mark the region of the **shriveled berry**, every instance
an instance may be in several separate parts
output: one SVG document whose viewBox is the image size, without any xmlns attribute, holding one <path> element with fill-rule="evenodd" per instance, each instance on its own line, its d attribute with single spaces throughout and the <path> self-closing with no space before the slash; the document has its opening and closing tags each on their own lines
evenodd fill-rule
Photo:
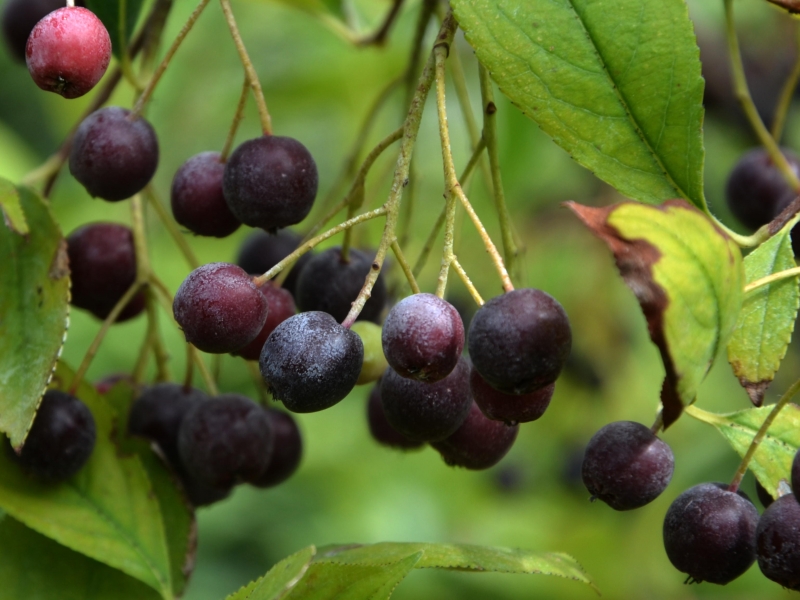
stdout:
<svg viewBox="0 0 800 600">
<path fill-rule="evenodd" d="M 392 308 L 385 321 L 382 334 L 382 341 L 384 353 L 389 364 L 399 375 L 422 381 L 437 381 L 447 376 L 455 366 L 461 356 L 464 345 L 464 328 L 458 311 L 448 302 L 432 294 L 420 293 L 406 297 Z"/>
<path fill-rule="evenodd" d="M 526 394 L 546 386 L 556 380 L 569 354 L 571 346 L 571 332 L 569 320 L 562 306 L 551 296 L 540 290 L 527 288 L 512 291 L 491 299 L 476 312 L 471 324 L 468 339 L 468 348 L 474 367 L 491 386 L 503 392 L 514 394 Z"/>
<path fill-rule="evenodd" d="M 401 450 L 412 450 L 424 447 L 424 442 L 411 439 L 394 429 L 389 423 L 385 414 L 381 397 L 381 385 L 379 381 L 373 388 L 370 393 L 367 405 L 367 416 L 369 429 L 372 436 L 375 441 L 382 445 Z"/>
<path fill-rule="evenodd" d="M 264 344 L 274 329 L 281 323 L 290 317 L 296 314 L 296 309 L 292 295 L 288 290 L 278 287 L 269 282 L 259 288 L 268 305 L 268 315 L 263 327 L 256 337 L 252 341 L 242 348 L 232 353 L 235 355 L 240 356 L 248 360 L 258 360 Z"/>
<path fill-rule="evenodd" d="M 276 399 L 282 401 L 288 410 L 302 413 L 323 410 L 339 402 L 353 389 L 360 373 L 363 357 L 363 345 L 357 334 L 343 327 L 328 314 L 321 312 L 306 312 L 294 316 L 281 323 L 271 334 L 264 345 L 260 359 L 260 370 L 266 384 Z"/>
<path fill-rule="evenodd" d="M 449 466 L 463 467 L 472 470 L 481 470 L 489 468 L 498 463 L 508 452 L 516 439 L 519 429 L 518 425 L 509 426 L 502 422 L 489 419 L 483 414 L 477 404 L 473 403 L 465 420 L 455 432 L 443 440 L 431 443 L 432 447 L 436 449 Z"/>
<path fill-rule="evenodd" d="M 76 6 L 66 6 L 44 16 L 32 29 L 26 45 L 26 60 L 29 72 L 39 88 L 57 93 L 66 98 L 77 98 L 89 92 L 103 76 L 109 64 L 111 55 L 111 42 L 108 32 L 100 19 L 88 9 Z"/>
<path fill-rule="evenodd" d="M 697 582 L 705 581 L 722 585 L 726 584 L 743 574 L 756 559 L 756 529 L 759 518 L 758 511 L 746 495 L 740 491 L 736 493 L 728 491 L 726 483 L 703 483 L 686 490 L 673 501 L 666 514 L 663 527 L 663 536 L 666 553 L 673 566 Z"/>
<path fill-rule="evenodd" d="M 96 438 L 96 428 L 94 418 L 86 405 L 76 397 L 58 390 L 48 390 L 44 395 L 25 443 L 19 455 L 12 453 L 12 457 L 32 476 L 43 481 L 51 483 L 61 482 L 75 475 L 86 463 L 90 457 L 94 447 Z"/>
<path fill-rule="evenodd" d="M 759 567 L 764 576 L 788 589 L 800 591 L 800 505 L 793 494 L 788 494 L 779 498 L 770 505 L 760 517 L 756 533 L 757 556 Z"/>
<path fill-rule="evenodd" d="M 261 475 L 251 483 L 255 486 L 261 488 L 271 487 L 280 484 L 293 475 L 299 466 L 302 456 L 302 439 L 300 431 L 294 418 L 286 412 L 268 407 L 265 411 L 271 422 L 274 436 L 274 447 L 272 455 L 267 467 Z"/>
<path fill-rule="evenodd" d="M 85 225 L 72 232 L 67 239 L 67 251 L 70 265 L 71 283 L 71 302 L 74 306 L 87 310 L 100 319 L 105 319 L 136 280 L 136 258 L 132 230 L 126 226 L 115 223 L 98 222 Z M 144 292 L 138 292 L 127 304 L 117 318 L 118 323 L 134 317 L 143 311 L 145 304 Z"/>
<path fill-rule="evenodd" d="M 553 383 L 529 393 L 525 394 L 508 394 L 495 389 L 486 382 L 473 366 L 470 375 L 470 385 L 473 398 L 483 413 L 487 418 L 511 424 L 535 421 L 541 417 L 549 406 L 555 387 Z"/>
<path fill-rule="evenodd" d="M 238 229 L 241 224 L 231 212 L 224 198 L 222 187 L 222 181 L 225 165 L 220 159 L 220 152 L 203 152 L 188 159 L 178 170 L 173 179 L 171 190 L 171 206 L 174 218 L 181 225 L 198 235 L 222 238 L 228 236 Z"/>
<path fill-rule="evenodd" d="M 267 318 L 268 306 L 265 297 L 253 283 L 249 275 L 238 266 L 225 263 L 211 263 L 202 266 L 191 272 L 180 286 L 174 298 L 173 311 L 176 320 L 183 330 L 186 340 L 205 352 L 214 353 L 226 353 L 238 350 L 253 340 L 262 329 Z"/>
<path fill-rule="evenodd" d="M 671 449 L 665 442 L 654 435 L 650 429 L 639 423 L 628 421 L 617 421 L 604 426 L 589 441 L 583 458 L 582 471 L 583 482 L 594 499 L 598 498 L 616 510 L 628 510 L 644 506 L 659 496 L 670 482 L 674 468 L 674 458 Z"/>
<path fill-rule="evenodd" d="M 444 439 L 454 433 L 466 418 L 472 404 L 472 398 L 469 388 L 469 365 L 465 359 L 461 358 L 453 371 L 445 378 L 434 383 L 422 382 L 402 377 L 389 367 L 384 374 L 381 383 L 381 395 L 387 420 L 394 429 L 414 440 L 431 442 Z"/>
<path fill-rule="evenodd" d="M 272 234 L 262 230 L 257 230 L 248 236 L 240 248 L 236 261 L 237 264 L 250 274 L 259 275 L 265 273 L 297 248 L 302 240 L 301 236 L 289 230 L 285 229 Z M 282 286 L 296 296 L 296 284 L 300 273 L 305 264 L 314 256 L 313 252 L 307 252 L 299 258 L 283 281 Z"/>
<path fill-rule="evenodd" d="M 300 311 L 322 311 L 330 314 L 341 323 L 346 317 L 363 286 L 366 278 L 372 268 L 372 257 L 360 250 L 351 248 L 348 254 L 348 261 L 343 260 L 340 246 L 325 250 L 313 257 L 303 268 L 298 279 L 296 301 Z M 379 323 L 386 301 L 386 290 L 382 275 L 380 274 L 371 292 L 371 296 L 365 304 L 358 320 L 366 320 Z"/>
<path fill-rule="evenodd" d="M 156 135 L 151 125 L 143 117 L 133 117 L 128 109 L 112 106 L 100 109 L 92 113 L 81 122 L 75 134 L 70 151 L 69 164 L 70 172 L 86 189 L 91 196 L 110 201 L 124 200 L 141 191 L 151 180 L 158 166 L 159 150 Z"/>
<path fill-rule="evenodd" d="M 49 13 L 65 6 L 65 2 L 61 0 L 9 0 L 4 4 L 0 21 L 0 28 L 12 57 L 18 61 L 24 63 L 26 59 L 25 54 L 27 42 L 31 32 L 36 24 Z M 75 4 L 83 5 L 82 1 Z"/>
<path fill-rule="evenodd" d="M 198 404 L 186 414 L 180 428 L 178 440 L 180 456 L 189 474 L 205 485 L 214 488 L 225 488 L 240 482 L 255 482 L 267 467 L 273 450 L 274 436 L 270 420 L 260 406 L 243 396 L 232 394 L 225 394 Z"/>
<path fill-rule="evenodd" d="M 230 156 L 225 169 L 223 184 L 224 195 L 230 209 L 239 221 L 247 225 L 271 231 L 301 222 L 311 210 L 318 189 L 318 175 L 315 162 L 305 146 L 294 138 L 268 135 L 243 142 Z"/>
</svg>

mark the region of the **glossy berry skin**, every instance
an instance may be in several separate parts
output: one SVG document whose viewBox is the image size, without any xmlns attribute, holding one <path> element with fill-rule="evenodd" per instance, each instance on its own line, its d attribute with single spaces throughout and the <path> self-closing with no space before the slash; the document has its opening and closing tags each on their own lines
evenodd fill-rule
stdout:
<svg viewBox="0 0 800 600">
<path fill-rule="evenodd" d="M 461 358 L 453 371 L 442 380 L 432 383 L 421 382 L 402 377 L 389 367 L 384 374 L 381 383 L 381 396 L 387 420 L 393 428 L 413 440 L 430 442 L 442 440 L 453 434 L 464 421 L 469 413 L 472 402 L 469 386 L 469 365 L 465 359 Z"/>
<path fill-rule="evenodd" d="M 306 312 L 291 317 L 279 325 L 269 337 L 263 347 L 259 363 L 262 376 L 268 388 L 276 399 L 282 401 L 288 410 L 300 413 L 320 411 L 334 405 L 344 398 L 354 387 L 359 375 L 363 359 L 363 345 L 357 334 L 343 327 L 328 314 L 321 312 Z"/>
<path fill-rule="evenodd" d="M 224 195 L 230 209 L 239 221 L 247 225 L 271 231 L 301 222 L 311 210 L 318 189 L 318 175 L 315 162 L 305 146 L 293 138 L 268 135 L 243 142 L 230 156 L 225 169 L 223 184 Z"/>
<path fill-rule="evenodd" d="M 756 533 L 757 558 L 760 570 L 767 578 L 791 590 L 800 591 L 800 505 L 793 494 L 787 494 L 774 501 L 760 517 Z"/>
<path fill-rule="evenodd" d="M 26 472 L 39 480 L 50 483 L 62 482 L 72 477 L 85 465 L 92 453 L 96 438 L 96 428 L 94 418 L 85 404 L 76 397 L 57 390 L 48 390 L 44 395 L 27 438 L 20 454 L 11 454 L 15 461 L 19 463 Z"/>
<path fill-rule="evenodd" d="M 302 240 L 301 236 L 289 230 L 281 230 L 276 233 L 271 233 L 261 230 L 257 230 L 248 236 L 242 245 L 237 256 L 236 263 L 250 274 L 259 275 L 265 273 L 297 248 Z M 281 286 L 296 296 L 296 284 L 300 273 L 305 264 L 314 256 L 313 252 L 307 252 L 300 257 L 288 273 Z"/>
<path fill-rule="evenodd" d="M 491 299 L 477 311 L 471 323 L 468 338 L 468 348 L 474 367 L 489 384 L 496 389 L 511 394 L 526 394 L 551 384 L 556 380 L 569 354 L 571 346 L 571 331 L 568 317 L 559 302 L 541 290 L 527 288 L 512 291 Z"/>
<path fill-rule="evenodd" d="M 448 302 L 430 293 L 419 293 L 404 298 L 391 309 L 384 323 L 382 334 L 383 351 L 389 364 L 399 375 L 421 381 L 433 382 L 444 378 L 450 373 L 461 357 L 465 340 L 464 328 L 458 311 Z"/>
<path fill-rule="evenodd" d="M 548 408 L 554 392 L 555 384 L 553 383 L 527 394 L 508 394 L 497 390 L 488 384 L 481 376 L 473 366 L 470 375 L 470 385 L 473 398 L 480 409 L 487 418 L 504 422 L 508 424 L 531 422 L 540 418 Z"/>
<path fill-rule="evenodd" d="M 743 574 L 756 559 L 756 529 L 759 517 L 758 512 L 750 500 L 741 491 L 734 493 L 727 490 L 727 485 L 722 483 L 703 483 L 690 488 L 676 498 L 666 513 L 663 529 L 664 546 L 668 557 L 676 569 L 687 574 L 696 582 L 705 581 L 722 585 L 726 584 Z"/>
<path fill-rule="evenodd" d="M 237 356 L 241 356 L 247 360 L 259 360 L 262 348 L 272 331 L 282 322 L 296 314 L 296 309 L 293 297 L 289 291 L 268 282 L 259 288 L 268 305 L 268 315 L 263 327 L 256 337 L 244 347 L 231 353 Z"/>
<path fill-rule="evenodd" d="M 628 421 L 617 421 L 604 426 L 590 440 L 586 448 L 582 465 L 582 476 L 584 484 L 594 499 L 598 498 L 616 510 L 628 510 L 644 506 L 659 496 L 670 482 L 674 468 L 674 456 L 669 446 L 653 434 L 651 430 L 639 423 Z"/>
<path fill-rule="evenodd" d="M 126 226 L 120 224 L 99 222 L 85 225 L 72 232 L 67 239 L 67 250 L 70 264 L 71 282 L 71 302 L 74 306 L 87 310 L 100 319 L 105 319 L 136 279 L 136 258 L 132 231 Z M 120 322 L 133 318 L 143 311 L 145 304 L 144 292 L 138 292 L 122 311 L 116 321 Z"/>
<path fill-rule="evenodd" d="M 184 332 L 186 340 L 204 352 L 215 353 L 226 353 L 236 351 L 252 341 L 262 329 L 268 316 L 268 306 L 265 297 L 252 282 L 250 276 L 238 266 L 225 263 L 210 263 L 197 268 L 188 275 L 176 293 L 173 304 L 174 317 Z"/>
<path fill-rule="evenodd" d="M 70 152 L 69 171 L 86 189 L 91 196 L 110 201 L 118 201 L 126 199 L 141 191 L 151 180 L 157 168 L 159 156 L 158 143 L 154 128 L 142 117 L 131 119 L 129 110 L 119 107 L 112 106 L 100 109 L 92 113 L 81 122 L 75 134 Z"/>
<path fill-rule="evenodd" d="M 787 197 L 794 197 L 792 190 L 763 147 L 752 149 L 741 157 L 730 173 L 726 186 L 726 200 L 731 211 L 743 225 L 751 229 L 756 229 L 770 222 L 788 203 Z M 781 149 L 796 174 L 800 175 L 800 159 L 788 149 Z"/>
<path fill-rule="evenodd" d="M 23 64 L 26 59 L 25 55 L 27 42 L 31 32 L 36 24 L 49 13 L 65 6 L 65 2 L 61 0 L 9 0 L 4 4 L 0 18 L 0 27 L 7 46 L 12 57 Z M 83 5 L 82 1 L 75 4 Z"/>
<path fill-rule="evenodd" d="M 178 170 L 173 179 L 171 189 L 171 206 L 174 218 L 181 225 L 197 235 L 224 238 L 231 234 L 239 228 L 240 223 L 229 210 L 222 191 L 222 181 L 225 165 L 220 159 L 220 152 L 203 152 L 188 159 Z"/>
<path fill-rule="evenodd" d="M 304 266 L 299 276 L 295 298 L 300 311 L 323 311 L 333 316 L 335 320 L 342 322 L 350 311 L 352 302 L 356 299 L 372 267 L 372 257 L 364 252 L 353 248 L 349 249 L 349 258 L 347 262 L 343 261 L 340 247 L 334 247 L 317 254 Z M 370 299 L 366 302 L 358 319 L 379 323 L 386 301 L 386 286 L 380 274 L 372 290 Z"/>
<path fill-rule="evenodd" d="M 271 458 L 264 472 L 256 479 L 251 482 L 254 486 L 261 488 L 273 487 L 283 482 L 293 475 L 299 466 L 302 456 L 302 450 L 303 446 L 300 431 L 294 418 L 286 412 L 271 408 L 265 408 L 265 412 L 270 420 L 274 436 L 274 446 Z"/>
<path fill-rule="evenodd" d="M 72 7 L 67 6 L 47 14 L 32 29 L 26 45 L 26 63 L 33 80 L 41 89 L 54 92 L 70 99 L 82 96 L 91 90 L 103 76 L 109 64 L 111 55 L 111 42 L 108 32 L 100 19 L 88 9 L 76 6 Z"/>
<path fill-rule="evenodd" d="M 410 450 L 419 449 L 424 446 L 424 442 L 411 439 L 394 429 L 389 423 L 385 414 L 381 397 L 381 385 L 379 381 L 373 388 L 370 393 L 367 405 L 367 419 L 370 432 L 374 440 L 380 444 L 388 447 L 400 450 Z"/>
<path fill-rule="evenodd" d="M 487 469 L 497 464 L 508 452 L 516 439 L 519 429 L 518 425 L 509 426 L 502 422 L 489 419 L 483 414 L 477 404 L 473 403 L 465 420 L 455 432 L 443 440 L 430 443 L 440 454 L 447 465 L 465 468 L 471 470 L 480 470 Z"/>
<path fill-rule="evenodd" d="M 256 481 L 268 466 L 273 451 L 274 435 L 270 420 L 260 406 L 243 396 L 232 394 L 225 394 L 210 399 L 193 407 L 185 416 L 179 430 L 178 445 L 181 459 L 189 474 L 206 486 L 217 489 L 229 487 L 238 483 Z"/>
</svg>

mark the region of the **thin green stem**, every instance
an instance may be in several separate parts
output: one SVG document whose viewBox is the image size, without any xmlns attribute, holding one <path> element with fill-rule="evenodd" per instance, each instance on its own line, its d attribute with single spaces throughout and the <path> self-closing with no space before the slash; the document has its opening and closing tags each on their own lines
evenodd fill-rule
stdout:
<svg viewBox="0 0 800 600">
<path fill-rule="evenodd" d="M 236 48 L 243 66 L 255 99 L 257 106 L 262 128 L 264 135 L 272 135 L 272 130 L 271 119 L 257 74 L 250 59 L 245 46 L 238 29 L 229 0 L 220 0 L 223 12 Z"/>
<path fill-rule="evenodd" d="M 259 403 L 264 406 L 268 406 L 270 398 L 262 377 L 257 363 L 253 361 L 245 361 L 249 373 L 252 379 L 258 395 Z"/>
<path fill-rule="evenodd" d="M 408 262 L 407 261 L 399 243 L 396 240 L 391 243 L 391 248 L 407 280 L 412 291 L 412 293 L 417 294 L 421 291 Z"/>
<path fill-rule="evenodd" d="M 148 185 L 145 190 L 146 196 L 160 220 L 184 257 L 190 268 L 194 269 L 198 268 L 200 264 L 196 256 L 185 238 L 179 230 L 172 216 L 168 212 L 156 194 L 155 189 L 152 185 Z"/>
<path fill-rule="evenodd" d="M 131 226 L 132 228 L 137 271 L 137 279 L 140 283 L 147 281 L 151 270 L 148 247 L 144 223 L 144 211 L 140 194 L 137 194 L 132 197 L 130 202 L 131 210 Z"/>
<path fill-rule="evenodd" d="M 470 294 L 479 307 L 484 305 L 484 301 L 480 294 L 473 284 L 466 271 L 463 267 L 455 255 L 452 260 L 452 266 L 459 276 Z"/>
<path fill-rule="evenodd" d="M 788 269 L 772 274 L 756 280 L 745 286 L 744 290 L 745 294 L 761 287 L 777 281 L 800 275 L 800 266 Z"/>
<path fill-rule="evenodd" d="M 783 86 L 776 108 L 771 130 L 771 134 L 776 143 L 779 144 L 784 130 L 786 119 L 800 76 L 800 27 L 795 30 L 795 39 L 797 47 L 797 56 L 792 70 Z"/>
<path fill-rule="evenodd" d="M 733 0 L 724 0 L 726 23 L 726 31 L 734 83 L 734 90 L 744 112 L 754 131 L 775 165 L 794 190 L 800 190 L 800 181 L 783 154 L 775 140 L 767 129 L 760 117 L 751 96 L 746 79 L 735 27 Z"/>
<path fill-rule="evenodd" d="M 188 392 L 192 388 L 194 373 L 194 358 L 191 344 L 187 343 L 186 346 L 186 364 L 184 373 L 183 386 L 184 390 Z"/>
<path fill-rule="evenodd" d="M 469 201 L 460 188 L 455 190 L 461 202 L 483 242 L 485 247 L 491 258 L 501 280 L 504 291 L 508 292 L 515 290 L 502 259 L 495 245 L 477 214 Z"/>
<path fill-rule="evenodd" d="M 755 435 L 737 470 L 731 483 L 728 489 L 732 492 L 736 492 L 748 468 L 751 461 L 761 442 L 766 435 L 770 427 L 781 411 L 800 390 L 800 378 L 791 385 L 780 399 L 774 406 Z"/>
<path fill-rule="evenodd" d="M 235 113 L 224 145 L 220 153 L 220 162 L 226 162 L 232 148 L 238 128 L 243 117 L 244 110 L 250 87 L 248 78 L 245 77 L 242 89 Z"/>
<path fill-rule="evenodd" d="M 152 342 L 157 332 L 149 320 L 145 337 L 142 342 L 138 356 L 132 372 L 133 385 L 138 386 L 144 379 L 145 372 L 150 354 L 152 350 Z"/>
</svg>

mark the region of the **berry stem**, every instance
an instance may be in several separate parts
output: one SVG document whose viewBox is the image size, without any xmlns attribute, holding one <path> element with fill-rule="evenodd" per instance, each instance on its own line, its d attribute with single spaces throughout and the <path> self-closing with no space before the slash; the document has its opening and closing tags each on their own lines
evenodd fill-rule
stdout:
<svg viewBox="0 0 800 600">
<path fill-rule="evenodd" d="M 156 304 L 157 300 L 150 285 L 146 287 L 146 307 L 148 322 L 148 333 L 152 328 L 153 334 L 151 342 L 156 364 L 156 381 L 159 382 L 171 381 L 171 375 L 169 369 L 169 363 L 170 357 L 165 347 L 159 331 L 157 307 Z"/>
<path fill-rule="evenodd" d="M 224 163 L 227 159 L 233 146 L 236 133 L 243 117 L 244 110 L 250 87 L 248 78 L 245 77 L 242 89 L 235 113 L 224 145 L 220 153 L 220 161 Z"/>
<path fill-rule="evenodd" d="M 146 104 L 150 99 L 163 74 L 167 68 L 177 50 L 188 34 L 201 14 L 208 4 L 210 0 L 201 0 L 170 46 L 161 62 L 154 72 L 144 90 L 137 100 L 132 110 L 130 118 L 134 119 L 141 115 Z"/>
<path fill-rule="evenodd" d="M 252 379 L 258 395 L 259 404 L 265 406 L 269 406 L 270 402 L 270 398 L 265 385 L 264 380 L 260 373 L 258 365 L 253 361 L 245 361 L 249 373 Z"/>
<path fill-rule="evenodd" d="M 782 136 L 787 116 L 795 90 L 800 79 L 800 27 L 795 31 L 795 39 L 797 46 L 798 55 L 796 59 L 792 70 L 784 84 L 777 104 L 771 130 L 771 135 L 778 145 Z"/>
<path fill-rule="evenodd" d="M 739 101 L 746 116 L 758 138 L 769 154 L 773 162 L 794 190 L 800 190 L 800 181 L 779 148 L 776 141 L 767 129 L 760 117 L 751 96 L 744 71 L 735 25 L 733 7 L 733 0 L 724 0 L 726 23 L 726 31 L 734 83 L 735 94 Z"/>
<path fill-rule="evenodd" d="M 452 265 L 462 280 L 465 286 L 479 307 L 484 305 L 484 301 L 472 282 L 465 270 L 455 255 L 452 260 Z"/>
<path fill-rule="evenodd" d="M 156 333 L 155 329 L 152 322 L 148 319 L 147 329 L 145 337 L 141 344 L 139 353 L 136 362 L 132 371 L 132 378 L 134 386 L 141 384 L 144 379 L 145 371 L 147 367 L 149 355 L 153 348 L 152 344 Z"/>
<path fill-rule="evenodd" d="M 497 109 L 494 99 L 493 87 L 487 69 L 479 63 L 479 74 L 483 111 L 483 139 L 486 145 L 490 166 L 493 195 L 500 225 L 505 260 L 507 268 L 512 272 L 514 268 L 514 262 L 518 254 L 518 249 L 514 241 L 513 231 L 505 197 L 501 174 L 497 136 L 497 123 L 496 115 Z"/>
<path fill-rule="evenodd" d="M 221 6 L 223 11 L 233 40 L 239 55 L 255 99 L 262 127 L 262 131 L 264 135 L 272 135 L 272 130 L 271 119 L 257 74 L 248 54 L 238 29 L 229 0 L 220 0 Z"/>
<path fill-rule="evenodd" d="M 66 6 L 74 8 L 75 7 L 75 3 L 74 0 L 67 0 L 66 2 Z"/>
<path fill-rule="evenodd" d="M 167 211 L 160 199 L 157 196 L 153 185 L 148 185 L 145 190 L 146 197 L 169 234 L 183 255 L 190 268 L 195 269 L 201 266 L 191 247 L 184 236 L 180 232 L 173 218 Z"/>
<path fill-rule="evenodd" d="M 412 293 L 417 294 L 421 291 L 417 283 L 411 268 L 407 261 L 397 240 L 394 240 L 391 245 L 392 250 L 407 280 L 412 291 Z"/>
<path fill-rule="evenodd" d="M 800 267 L 796 267 L 788 269 L 763 277 L 748 284 L 744 287 L 744 293 L 746 294 L 754 290 L 777 281 L 800 275 Z"/>
</svg>

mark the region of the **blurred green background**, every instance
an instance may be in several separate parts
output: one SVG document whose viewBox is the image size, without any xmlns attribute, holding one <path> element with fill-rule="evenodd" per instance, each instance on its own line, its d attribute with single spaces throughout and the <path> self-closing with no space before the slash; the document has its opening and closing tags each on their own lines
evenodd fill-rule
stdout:
<svg viewBox="0 0 800 600">
<path fill-rule="evenodd" d="M 283 557 L 309 544 L 392 541 L 461 542 L 567 552 L 579 560 L 607 598 L 782 598 L 788 593 L 763 578 L 756 566 L 729 586 L 688 585 L 667 559 L 660 540 L 663 515 L 672 500 L 687 487 L 707 480 L 730 480 L 739 460 L 714 430 L 685 416 L 663 436 L 676 453 L 676 473 L 668 490 L 652 504 L 631 513 L 617 513 L 601 503 L 591 504 L 578 476 L 582 448 L 595 431 L 612 420 L 629 419 L 650 424 L 656 412 L 663 371 L 634 298 L 617 275 L 609 251 L 560 205 L 567 200 L 604 206 L 622 198 L 580 167 L 498 94 L 499 137 L 506 194 L 524 250 L 518 284 L 539 287 L 558 298 L 571 316 L 574 352 L 544 418 L 522 427 L 515 447 L 499 465 L 483 473 L 449 469 L 431 449 L 401 455 L 374 444 L 364 418 L 367 388 L 357 388 L 346 400 L 325 412 L 298 416 L 306 444 L 300 472 L 279 488 L 263 491 L 242 487 L 223 503 L 199 511 L 199 551 L 186 600 L 218 600 L 258 576 Z M 294 136 L 306 144 L 318 162 L 322 199 L 336 178 L 367 111 L 380 90 L 405 69 L 419 2 L 408 2 L 385 47 L 355 48 L 314 18 L 279 3 L 244 0 L 233 4 L 246 44 L 260 76 L 277 134 Z M 244 76 L 218 5 L 212 2 L 174 59 L 147 112 L 162 145 L 155 186 L 167 201 L 172 174 L 188 156 L 223 146 Z M 0 63 L 0 176 L 17 181 L 54 151 L 90 100 L 69 101 L 37 90 L 25 69 L 1 52 Z M 710 204 L 723 220 L 739 230 L 724 207 L 723 188 L 727 173 L 744 150 L 755 143 L 730 94 L 721 23 L 722 2 L 690 0 L 707 78 L 706 191 Z M 745 0 L 736 3 L 754 94 L 766 119 L 794 58 L 796 24 L 763 1 Z M 536 598 L 594 598 L 590 588 L 557 578 L 414 571 L 395 593 L 397 599 Z M 406 254 L 415 259 L 441 207 L 443 187 L 434 107 L 429 101 L 416 150 L 416 202 Z M 51 203 L 65 234 L 84 223 L 101 219 L 129 223 L 129 205 L 92 200 L 65 170 L 56 183 Z M 132 369 L 145 324 L 141 318 L 113 328 L 88 374 L 90 380 Z M 748 407 L 748 400 L 723 357 L 700 391 L 699 406 L 710 410 L 729 411 Z M 500 285 L 470 223 L 462 219 L 457 251 L 484 298 L 500 293 Z M 148 228 L 155 271 L 174 291 L 190 269 L 154 215 L 148 215 Z M 73 314 L 63 360 L 77 366 L 98 328 L 98 322 L 77 309 Z M 201 262 L 232 261 L 248 232 L 244 227 L 225 241 L 188 237 Z M 254 384 L 242 360 L 226 356 L 221 359 L 221 389 L 255 395 Z M 457 169 L 469 158 L 468 135 L 452 88 L 448 89 L 448 111 Z M 384 201 L 395 156 L 395 146 L 377 163 L 368 182 L 367 202 L 376 207 Z M 401 124 L 403 93 L 396 93 L 380 113 L 367 147 Z M 484 182 L 478 173 L 467 191 L 495 240 L 501 239 Z M 160 322 L 172 354 L 172 377 L 182 378 L 185 350 L 170 317 L 162 312 Z M 390 1 L 355 1 L 358 23 L 367 32 L 378 23 Z M 455 49 L 466 68 L 474 110 L 478 108 L 477 69 L 472 51 L 459 34 Z M 791 350 L 768 396 L 771 402 L 789 385 L 800 363 L 798 351 Z M 194 7 L 193 0 L 176 0 L 164 39 L 171 40 Z M 251 101 L 236 140 L 242 141 L 260 134 L 257 116 Z M 359 245 L 375 247 L 383 224 L 374 222 L 356 231 Z M 469 313 L 475 307 L 454 275 L 447 294 Z M 420 281 L 424 291 L 433 291 L 439 260 L 435 252 Z M 784 143 L 800 150 L 798 123 L 792 114 Z M 133 91 L 122 85 L 111 102 L 130 107 Z M 400 294 L 407 293 L 396 269 L 387 274 Z M 749 474 L 744 489 L 755 498 Z"/>
</svg>

